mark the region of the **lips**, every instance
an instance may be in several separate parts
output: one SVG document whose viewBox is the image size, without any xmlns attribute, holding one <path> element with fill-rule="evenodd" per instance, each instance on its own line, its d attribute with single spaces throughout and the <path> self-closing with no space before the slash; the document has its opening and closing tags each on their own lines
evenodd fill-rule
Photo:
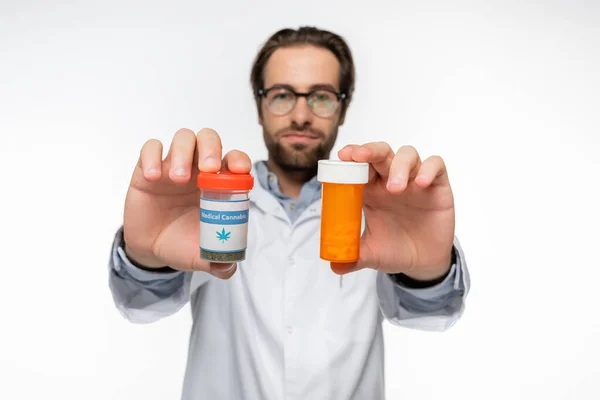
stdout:
<svg viewBox="0 0 600 400">
<path fill-rule="evenodd" d="M 289 143 L 304 144 L 308 144 L 321 141 L 321 137 L 318 133 L 312 132 L 309 130 L 301 130 L 303 131 L 295 130 L 285 131 L 282 136 L 282 140 Z"/>
<path fill-rule="evenodd" d="M 320 138 L 319 135 L 315 134 L 311 132 L 303 131 L 291 131 L 281 135 L 285 138 L 296 138 L 311 139 L 315 140 Z"/>
</svg>

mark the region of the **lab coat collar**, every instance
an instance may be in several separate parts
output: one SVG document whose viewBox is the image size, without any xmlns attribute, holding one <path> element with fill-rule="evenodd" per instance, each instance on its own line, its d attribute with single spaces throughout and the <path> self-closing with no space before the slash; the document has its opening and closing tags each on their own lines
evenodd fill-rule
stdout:
<svg viewBox="0 0 600 400">
<path fill-rule="evenodd" d="M 258 174 L 255 165 L 254 163 L 250 172 L 254 178 L 254 186 L 249 195 L 250 202 L 264 212 L 275 216 L 289 222 L 289 219 L 285 211 L 275 196 L 266 189 L 262 187 L 258 179 Z M 294 225 L 298 225 L 308 219 L 320 216 L 321 210 L 321 201 L 314 201 L 296 222 Z"/>
</svg>

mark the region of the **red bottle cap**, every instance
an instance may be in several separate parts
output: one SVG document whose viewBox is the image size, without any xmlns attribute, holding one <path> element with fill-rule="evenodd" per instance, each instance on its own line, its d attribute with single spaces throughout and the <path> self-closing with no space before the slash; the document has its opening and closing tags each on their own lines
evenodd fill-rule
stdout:
<svg viewBox="0 0 600 400">
<path fill-rule="evenodd" d="M 197 177 L 197 187 L 202 189 L 213 190 L 252 190 L 254 183 L 254 177 L 250 174 L 234 174 L 230 172 L 220 172 L 222 171 L 214 173 L 200 172 Z"/>
</svg>

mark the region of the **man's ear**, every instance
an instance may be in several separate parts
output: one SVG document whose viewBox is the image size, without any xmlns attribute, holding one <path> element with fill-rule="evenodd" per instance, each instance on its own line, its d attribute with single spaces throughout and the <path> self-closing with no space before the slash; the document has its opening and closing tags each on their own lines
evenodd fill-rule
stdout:
<svg viewBox="0 0 600 400">
<path fill-rule="evenodd" d="M 345 118 L 347 110 L 350 104 L 351 103 L 347 100 L 345 101 L 344 101 L 342 110 L 341 111 L 340 118 L 338 124 L 338 126 L 342 126 L 345 121 Z"/>
<path fill-rule="evenodd" d="M 258 121 L 259 125 L 263 126 L 262 109 L 261 111 L 262 103 L 263 102 L 257 101 L 256 100 L 256 105 Z"/>
</svg>

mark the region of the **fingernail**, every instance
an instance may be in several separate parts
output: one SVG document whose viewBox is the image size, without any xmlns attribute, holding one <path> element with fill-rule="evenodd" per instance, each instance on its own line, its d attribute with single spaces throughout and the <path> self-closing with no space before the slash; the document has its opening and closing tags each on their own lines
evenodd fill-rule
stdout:
<svg viewBox="0 0 600 400">
<path fill-rule="evenodd" d="M 227 273 L 232 271 L 236 266 L 235 262 L 234 264 L 230 264 L 232 265 L 226 270 L 224 271 Z"/>
<path fill-rule="evenodd" d="M 154 167 L 150 167 L 146 172 L 147 175 L 153 175 L 158 173 L 158 169 Z"/>
<path fill-rule="evenodd" d="M 203 161 L 204 166 L 211 167 L 217 167 L 218 165 L 218 160 L 215 158 L 211 156 L 206 158 Z"/>
<path fill-rule="evenodd" d="M 216 271 L 215 272 L 223 273 L 227 273 L 233 270 L 234 269 L 236 264 L 234 262 L 233 264 L 228 265 L 226 264 L 216 265 L 212 268 Z"/>
<path fill-rule="evenodd" d="M 403 182 L 402 178 L 398 177 L 395 177 L 391 179 L 390 182 L 391 185 L 401 185 Z"/>
<path fill-rule="evenodd" d="M 173 172 L 174 175 L 177 176 L 185 176 L 185 168 L 183 167 L 177 167 Z"/>
<path fill-rule="evenodd" d="M 425 176 L 421 175 L 420 175 L 415 178 L 415 181 L 420 184 L 426 184 L 428 180 L 427 179 Z"/>
</svg>

